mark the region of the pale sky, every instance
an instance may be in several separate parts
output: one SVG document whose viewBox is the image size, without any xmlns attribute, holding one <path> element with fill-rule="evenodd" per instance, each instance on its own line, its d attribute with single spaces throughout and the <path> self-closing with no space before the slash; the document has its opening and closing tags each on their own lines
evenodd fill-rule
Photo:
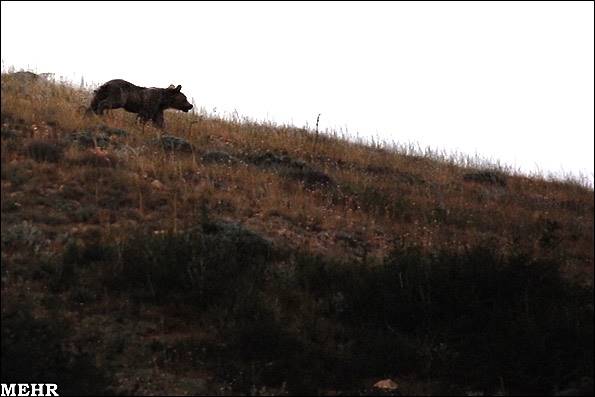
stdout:
<svg viewBox="0 0 595 397">
<path fill-rule="evenodd" d="M 138 85 L 164 87 L 175 84 L 200 107 L 226 114 L 234 111 L 254 119 L 314 127 L 317 114 L 321 112 L 320 129 L 347 129 L 351 135 L 404 143 L 413 142 L 447 151 L 456 151 L 500 161 L 525 171 L 580 174 L 594 181 L 594 2 L 460 2 L 412 3 L 362 2 L 295 3 L 149 2 L 139 3 L 1 2 L 1 55 L 4 67 L 56 73 L 78 83 L 82 75 L 86 81 L 97 84 L 120 77 Z"/>
</svg>

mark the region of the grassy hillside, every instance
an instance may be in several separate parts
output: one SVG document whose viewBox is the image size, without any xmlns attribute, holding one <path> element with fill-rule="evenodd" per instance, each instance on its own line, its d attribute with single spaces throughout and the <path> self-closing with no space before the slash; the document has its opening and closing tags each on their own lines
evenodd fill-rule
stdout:
<svg viewBox="0 0 595 397">
<path fill-rule="evenodd" d="M 468 392 L 547 393 L 593 381 L 593 189 L 575 180 L 553 181 L 520 175 L 461 156 L 449 157 L 403 147 L 395 149 L 356 143 L 335 135 L 229 117 L 224 119 L 202 112 L 185 114 L 167 111 L 165 136 L 149 125 L 137 125 L 134 115 L 119 110 L 101 118 L 83 114 L 91 92 L 22 74 L 2 74 L 2 130 L 2 381 L 57 380 L 63 393 L 186 394 L 366 394 L 377 379 L 393 378 L 403 394 L 431 394 Z"/>
</svg>

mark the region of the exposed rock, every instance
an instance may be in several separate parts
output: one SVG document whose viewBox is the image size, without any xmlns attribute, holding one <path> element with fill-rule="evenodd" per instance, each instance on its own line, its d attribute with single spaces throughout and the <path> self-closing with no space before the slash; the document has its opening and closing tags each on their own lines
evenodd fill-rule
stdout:
<svg viewBox="0 0 595 397">
<path fill-rule="evenodd" d="M 160 139 L 156 143 L 161 146 L 166 150 L 186 152 L 193 152 L 195 149 L 193 145 L 189 142 L 183 138 L 177 137 L 170 135 L 162 135 Z"/>
<path fill-rule="evenodd" d="M 12 73 L 6 73 L 6 77 L 15 79 L 20 80 L 26 82 L 32 82 L 40 80 L 50 80 L 54 78 L 54 73 L 39 73 L 39 74 L 29 71 L 20 71 Z"/>
<path fill-rule="evenodd" d="M 311 188 L 319 186 L 324 186 L 328 187 L 336 185 L 333 179 L 326 174 L 320 171 L 308 168 L 298 169 L 290 170 L 283 172 L 283 175 L 296 180 L 303 182 L 305 186 Z"/>
<path fill-rule="evenodd" d="M 125 137 L 129 135 L 130 134 L 126 131 L 122 129 L 117 128 L 113 128 L 106 125 L 101 125 L 98 129 L 106 134 L 111 137 L 112 136 Z"/>
<path fill-rule="evenodd" d="M 301 160 L 297 160 L 285 155 L 277 155 L 269 152 L 262 154 L 248 157 L 248 162 L 266 168 L 272 168 L 278 170 L 280 174 L 289 178 L 303 182 L 305 186 L 311 188 L 319 186 L 335 186 L 335 181 L 325 173 L 315 169 L 305 162 Z"/>
<path fill-rule="evenodd" d="M 166 187 L 163 183 L 156 179 L 151 182 L 151 187 L 155 189 L 156 190 L 165 190 L 166 188 Z"/>
<path fill-rule="evenodd" d="M 391 379 L 385 379 L 375 383 L 371 388 L 360 390 L 356 393 L 350 393 L 351 395 L 370 396 L 402 396 L 398 384 Z"/>
<path fill-rule="evenodd" d="M 79 132 L 74 132 L 67 138 L 70 140 L 78 144 L 83 147 L 96 147 L 107 148 L 110 143 L 110 136 L 104 132 L 100 132 L 96 133 L 89 131 L 77 131 Z"/>
<path fill-rule="evenodd" d="M 256 165 L 263 166 L 268 168 L 273 167 L 286 167 L 296 169 L 303 169 L 309 167 L 305 162 L 300 160 L 296 160 L 286 155 L 277 155 L 268 151 L 263 154 L 248 157 L 248 161 Z"/>
<path fill-rule="evenodd" d="M 225 152 L 219 151 L 209 151 L 203 154 L 201 158 L 203 162 L 208 163 L 234 164 L 238 163 L 240 160 L 234 156 L 231 155 Z"/>
<path fill-rule="evenodd" d="M 28 71 L 18 71 L 18 72 L 7 74 L 11 77 L 25 82 L 32 82 L 38 80 L 40 76 L 35 73 Z"/>
<path fill-rule="evenodd" d="M 78 143 L 80 146 L 89 148 L 96 147 L 106 148 L 111 145 L 115 147 L 121 146 L 121 143 L 111 139 L 114 137 L 123 137 L 128 136 L 128 132 L 122 129 L 109 127 L 105 125 L 100 125 L 102 126 L 95 127 L 90 130 L 77 131 L 70 134 L 68 138 L 70 141 Z"/>
<path fill-rule="evenodd" d="M 375 383 L 373 386 L 375 388 L 387 390 L 394 390 L 398 389 L 398 384 L 391 379 L 385 379 Z"/>
</svg>

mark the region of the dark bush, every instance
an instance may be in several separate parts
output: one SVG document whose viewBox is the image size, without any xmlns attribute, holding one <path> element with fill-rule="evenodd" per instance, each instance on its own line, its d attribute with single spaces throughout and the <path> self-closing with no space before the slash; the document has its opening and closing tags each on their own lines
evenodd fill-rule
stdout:
<svg viewBox="0 0 595 397">
<path fill-rule="evenodd" d="M 34 140 L 29 143 L 25 148 L 27 155 L 37 161 L 42 162 L 51 162 L 55 163 L 61 160 L 64 154 L 64 146 L 61 144 L 53 141 L 43 140 Z"/>
<path fill-rule="evenodd" d="M 298 255 L 296 259 L 296 269 L 295 280 L 297 288 L 308 291 L 310 304 L 315 303 L 316 310 L 300 320 L 302 332 L 299 336 L 304 350 L 303 355 L 309 352 L 308 359 L 311 363 L 317 363 L 319 372 L 309 374 L 319 383 L 331 385 L 341 384 L 343 388 L 357 387 L 355 380 L 385 374 L 406 373 L 420 368 L 421 359 L 418 350 L 420 346 L 414 335 L 408 336 L 403 330 L 391 327 L 384 315 L 384 291 L 377 289 L 381 281 L 381 274 L 360 263 L 344 263 L 332 261 L 318 256 Z M 312 320 L 315 324 L 321 319 L 326 319 L 331 328 L 320 329 L 316 325 L 307 326 Z"/>
<path fill-rule="evenodd" d="M 381 266 L 310 264 L 297 273 L 303 287 L 328 300 L 333 293 L 341 292 L 345 298 L 343 311 L 328 312 L 338 320 L 354 329 L 366 329 L 358 341 L 377 330 L 392 330 L 378 335 L 366 350 L 361 344 L 357 354 L 372 363 L 378 360 L 377 352 L 384 350 L 398 362 L 398 356 L 413 358 L 402 345 L 396 351 L 391 338 L 401 335 L 416 336 L 421 344 L 417 361 L 433 376 L 444 376 L 461 383 L 487 388 L 497 385 L 500 377 L 506 380 L 507 387 L 517 391 L 551 393 L 557 385 L 565 384 L 571 379 L 591 374 L 593 367 L 593 289 L 572 284 L 562 277 L 556 264 L 533 260 L 521 254 L 505 259 L 489 248 L 480 247 L 458 254 L 444 252 L 429 255 L 414 247 L 398 247 Z"/>
<path fill-rule="evenodd" d="M 369 377 L 415 374 L 433 379 L 447 379 L 449 385 L 462 385 L 489 393 L 503 385 L 512 393 L 549 393 L 591 374 L 593 369 L 593 289 L 575 285 L 562 276 L 556 263 L 535 260 L 521 253 L 505 257 L 491 248 L 481 246 L 462 252 L 439 251 L 428 253 L 417 247 L 401 244 L 382 262 L 340 262 L 296 252 L 285 253 L 280 262 L 268 241 L 237 224 L 209 221 L 206 215 L 201 226 L 181 233 L 152 234 L 140 233 L 122 246 L 113 267 L 106 272 L 106 288 L 146 301 L 190 303 L 206 320 L 218 323 L 225 345 L 220 352 L 226 363 L 225 371 L 231 379 L 239 379 L 235 390 L 248 393 L 254 384 L 278 385 L 285 380 L 291 393 L 316 393 L 321 388 L 357 389 L 357 380 Z"/>
<path fill-rule="evenodd" d="M 272 249 L 268 241 L 238 225 L 226 223 L 207 223 L 202 226 L 180 233 L 168 233 L 161 235 L 154 235 L 141 233 L 129 240 L 122 248 L 119 262 L 106 274 L 108 285 L 119 291 L 136 291 L 141 298 L 153 298 L 159 301 L 182 297 L 186 302 L 194 301 L 198 307 L 205 308 L 216 302 L 224 301 L 233 307 L 242 292 L 253 289 L 264 278 L 267 262 L 272 254 Z"/>
<path fill-rule="evenodd" d="M 234 310 L 233 318 L 234 324 L 227 329 L 226 339 L 232 349 L 238 352 L 243 359 L 250 360 L 271 360 L 294 356 L 299 349 L 297 342 L 290 335 L 277 320 L 274 313 L 264 299 L 263 294 L 251 294 L 250 299 L 243 299 Z"/>
<path fill-rule="evenodd" d="M 96 241 L 84 243 L 73 241 L 67 244 L 64 250 L 63 257 L 63 264 L 85 266 L 95 262 L 110 261 L 116 256 L 112 247 Z"/>
<path fill-rule="evenodd" d="M 58 385 L 58 391 L 60 395 L 103 395 L 108 394 L 108 377 L 94 365 L 94 358 L 89 355 L 76 352 L 67 347 L 66 340 L 69 333 L 69 326 L 57 318 L 47 319 L 38 319 L 33 317 L 31 308 L 23 304 L 9 305 L 5 303 L 3 299 L 1 338 L 1 383 L 54 383 Z"/>
</svg>

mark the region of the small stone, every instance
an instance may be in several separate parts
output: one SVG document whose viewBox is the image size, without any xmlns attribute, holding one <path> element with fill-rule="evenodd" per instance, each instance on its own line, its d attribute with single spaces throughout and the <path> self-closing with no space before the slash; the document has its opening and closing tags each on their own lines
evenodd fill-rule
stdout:
<svg viewBox="0 0 595 397">
<path fill-rule="evenodd" d="M 166 189 L 165 185 L 161 182 L 158 180 L 156 179 L 152 181 L 151 184 L 152 187 L 157 190 L 164 190 Z"/>
<path fill-rule="evenodd" d="M 375 388 L 387 390 L 394 390 L 398 389 L 398 384 L 391 379 L 385 379 L 375 383 L 373 386 Z"/>
</svg>

